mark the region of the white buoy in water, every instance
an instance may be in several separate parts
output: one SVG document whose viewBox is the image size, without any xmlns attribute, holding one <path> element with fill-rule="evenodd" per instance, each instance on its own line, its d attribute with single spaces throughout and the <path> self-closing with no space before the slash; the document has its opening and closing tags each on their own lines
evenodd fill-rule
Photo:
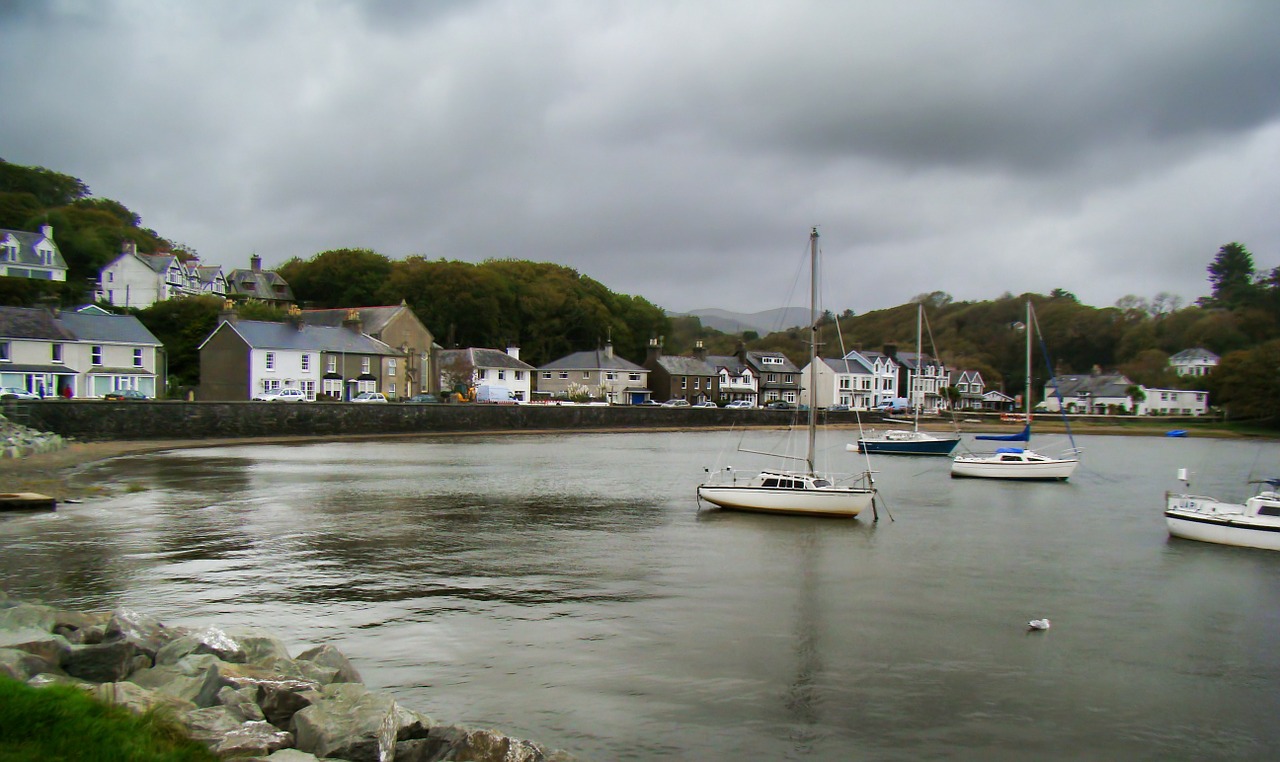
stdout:
<svg viewBox="0 0 1280 762">
<path fill-rule="evenodd" d="M 1039 619 L 1034 619 L 1029 621 L 1026 628 L 1030 631 L 1039 631 L 1048 630 L 1051 625 L 1050 620 L 1046 618 Z"/>
</svg>

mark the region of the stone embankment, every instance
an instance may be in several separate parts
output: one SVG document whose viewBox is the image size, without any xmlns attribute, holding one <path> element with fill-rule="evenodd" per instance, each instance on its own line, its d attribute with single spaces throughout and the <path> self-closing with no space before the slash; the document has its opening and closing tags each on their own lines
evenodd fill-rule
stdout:
<svg viewBox="0 0 1280 762">
<path fill-rule="evenodd" d="M 495 732 L 438 723 L 363 685 L 354 666 L 333 646 L 314 647 L 291 658 L 281 639 L 257 628 L 195 630 L 166 626 L 147 615 L 123 609 L 100 613 L 82 613 L 11 600 L 0 590 L 0 673 L 36 686 L 72 683 L 104 701 L 141 713 L 155 708 L 168 714 L 221 758 L 254 759 L 294 762 L 323 758 L 375 762 L 434 762 L 438 760 L 475 760 L 479 762 L 565 762 L 573 757 Z"/>
<path fill-rule="evenodd" d="M 55 433 L 42 432 L 14 422 L 0 414 L 0 458 L 22 458 L 35 454 L 51 452 L 62 449 L 67 445 L 63 437 Z"/>
</svg>

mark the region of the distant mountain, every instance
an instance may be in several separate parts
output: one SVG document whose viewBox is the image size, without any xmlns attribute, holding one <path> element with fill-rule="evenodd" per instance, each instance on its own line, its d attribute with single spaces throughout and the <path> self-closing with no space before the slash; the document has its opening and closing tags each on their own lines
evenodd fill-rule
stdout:
<svg viewBox="0 0 1280 762">
<path fill-rule="evenodd" d="M 732 312 L 720 309 L 709 308 L 690 311 L 680 314 L 698 317 L 704 326 L 729 334 L 739 334 L 747 330 L 756 331 L 760 336 L 794 327 L 807 325 L 809 318 L 809 311 L 805 308 L 782 308 L 747 314 Z"/>
</svg>

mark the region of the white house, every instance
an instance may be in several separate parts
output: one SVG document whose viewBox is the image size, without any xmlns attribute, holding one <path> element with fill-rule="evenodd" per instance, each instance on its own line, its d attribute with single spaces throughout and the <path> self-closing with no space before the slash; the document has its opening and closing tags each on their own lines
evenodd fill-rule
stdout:
<svg viewBox="0 0 1280 762">
<path fill-rule="evenodd" d="M 440 350 L 438 366 L 441 372 L 441 389 L 447 391 L 454 388 L 460 379 L 453 376 L 470 374 L 469 382 L 465 378 L 460 380 L 472 389 L 484 385 L 504 387 L 510 390 L 517 401 L 528 402 L 532 396 L 532 380 L 537 369 L 519 359 L 519 348 L 513 346 L 504 351 L 485 348 L 473 348 Z"/>
<path fill-rule="evenodd" d="M 1058 412 L 1063 409 L 1068 413 L 1093 414 L 1107 414 L 1116 409 L 1128 409 L 1134 405 L 1127 390 L 1136 385 L 1122 374 L 1083 374 L 1054 376 L 1045 384 L 1043 401 L 1036 408 L 1050 412 Z"/>
<path fill-rule="evenodd" d="M 884 387 L 883 378 L 877 378 L 876 362 L 857 352 L 850 352 L 843 358 L 819 358 L 816 368 L 816 389 L 812 395 L 807 387 L 810 382 L 810 365 L 802 370 L 803 387 L 800 400 L 802 404 L 813 404 L 821 408 L 842 404 L 854 410 L 871 410 L 877 403 L 877 387 Z M 880 370 L 883 377 L 884 367 L 882 363 Z"/>
<path fill-rule="evenodd" d="M 869 384 L 869 388 L 855 387 L 860 391 L 870 392 L 871 396 L 870 408 L 894 401 L 898 396 L 900 364 L 890 355 L 882 352 L 854 350 L 846 354 L 846 358 L 852 361 L 856 360 L 866 365 L 870 370 L 870 378 L 864 381 L 860 380 L 859 384 Z"/>
<path fill-rule="evenodd" d="M 4 229 L 0 229 L 0 276 L 42 280 L 65 281 L 68 267 L 53 238 L 53 226 L 43 225 L 39 233 Z"/>
<path fill-rule="evenodd" d="M 104 314 L 100 312 L 57 312 L 36 308 L 0 307 L 0 386 L 16 388 L 46 396 L 99 397 L 109 392 L 133 389 L 152 397 L 160 395 L 164 389 L 162 345 L 135 316 Z"/>
<path fill-rule="evenodd" d="M 1145 400 L 1138 405 L 1137 414 L 1144 415 L 1198 416 L 1205 415 L 1208 411 L 1208 395 L 1207 391 L 1143 388 Z"/>
<path fill-rule="evenodd" d="M 143 309 L 161 301 L 183 296 L 206 295 L 225 297 L 228 292 L 227 280 L 219 266 L 200 265 L 196 260 L 185 262 L 171 253 L 153 254 L 139 254 L 133 241 L 123 241 L 121 255 L 101 269 L 95 299 L 117 306 Z"/>
<path fill-rule="evenodd" d="M 754 368 L 746 363 L 742 355 L 707 355 L 704 359 L 719 375 L 718 386 L 719 402 L 746 401 L 754 407 L 759 403 L 759 376 Z"/>
<path fill-rule="evenodd" d="M 1204 348 L 1193 348 L 1180 351 L 1169 358 L 1168 363 L 1178 376 L 1205 376 L 1220 362 L 1220 357 Z"/>
</svg>

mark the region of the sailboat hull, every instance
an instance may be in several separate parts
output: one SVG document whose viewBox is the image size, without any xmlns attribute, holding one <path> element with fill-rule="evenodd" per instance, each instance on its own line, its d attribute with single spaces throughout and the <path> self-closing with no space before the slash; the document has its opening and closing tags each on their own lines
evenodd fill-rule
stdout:
<svg viewBox="0 0 1280 762">
<path fill-rule="evenodd" d="M 870 454 L 905 455 L 925 455 L 948 456 L 959 442 L 959 438 L 938 438 L 930 437 L 914 439 L 860 439 L 856 444 L 847 446 L 849 450 Z"/>
<path fill-rule="evenodd" d="M 838 487 L 816 490 L 783 489 L 740 485 L 703 485 L 698 488 L 699 498 L 727 510 L 780 514 L 851 518 L 855 517 L 871 505 L 874 493 L 871 489 Z"/>
<path fill-rule="evenodd" d="M 1021 456 L 1002 455 L 988 456 L 957 456 L 952 463 L 951 474 L 952 478 L 975 478 L 1038 481 L 1065 481 L 1073 474 L 1079 462 L 1077 459 L 1063 459 L 1049 458 L 1029 452 Z"/>
</svg>

